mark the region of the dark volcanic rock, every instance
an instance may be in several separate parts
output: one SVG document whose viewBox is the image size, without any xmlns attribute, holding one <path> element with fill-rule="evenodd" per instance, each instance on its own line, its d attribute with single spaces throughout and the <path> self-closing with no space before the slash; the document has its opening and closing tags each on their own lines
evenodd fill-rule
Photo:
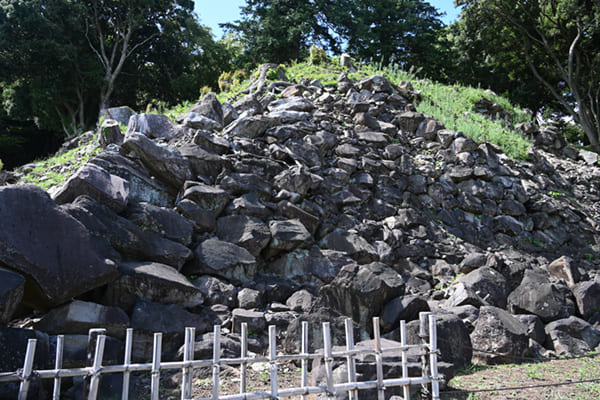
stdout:
<svg viewBox="0 0 600 400">
<path fill-rule="evenodd" d="M 0 324 L 5 324 L 9 322 L 21 301 L 24 293 L 25 279 L 23 276 L 15 272 L 0 267 Z"/>
<path fill-rule="evenodd" d="M 512 362 L 524 356 L 529 344 L 527 326 L 507 312 L 496 307 L 488 306 L 480 307 L 480 313 L 473 332 L 471 334 L 471 339 L 474 348 L 481 350 L 483 352 L 475 352 L 474 359 L 488 364 Z"/>
<path fill-rule="evenodd" d="M 186 327 L 194 327 L 197 335 L 206 332 L 210 327 L 202 316 L 188 312 L 183 307 L 176 305 L 166 305 L 155 303 L 145 300 L 139 300 L 135 306 L 131 318 L 131 326 L 135 331 L 136 338 L 133 343 L 132 356 L 133 361 L 146 361 L 152 359 L 153 341 L 154 332 L 162 332 L 162 341 L 163 359 L 170 359 L 181 345 L 183 341 Z"/>
<path fill-rule="evenodd" d="M 271 239 L 271 233 L 268 226 L 260 219 L 243 215 L 235 215 L 218 218 L 216 232 L 218 237 L 222 240 L 235 244 L 246 249 L 255 257 L 259 256 L 260 252 L 266 247 Z"/>
<path fill-rule="evenodd" d="M 178 269 L 192 256 L 191 250 L 179 243 L 164 238 L 160 235 L 150 230 L 144 230 L 132 222 L 118 215 L 106 207 L 85 196 L 81 196 L 73 203 L 63 207 L 66 211 L 82 223 L 93 234 L 108 240 L 114 249 L 118 251 L 123 257 L 136 260 L 145 260 L 154 261 L 170 265 Z"/>
<path fill-rule="evenodd" d="M 321 240 L 321 246 L 332 250 L 341 251 L 346 253 L 360 263 L 366 263 L 374 261 L 378 259 L 378 255 L 376 249 L 365 239 L 361 236 L 357 234 L 336 229 Z"/>
<path fill-rule="evenodd" d="M 528 313 L 538 315 L 545 322 L 568 317 L 569 311 L 573 306 L 568 304 L 568 300 L 566 292 L 558 288 L 555 284 L 551 283 L 546 273 L 542 271 L 526 270 L 524 277 L 521 283 L 508 297 L 508 306 L 510 311 L 514 313 Z"/>
<path fill-rule="evenodd" d="M 57 206 L 43 190 L 33 186 L 0 187 L 0 218 L 2 225 L 0 232 L 0 263 L 25 275 L 31 284 L 25 289 L 24 303 L 37 307 L 60 304 L 78 295 L 107 283 L 117 278 L 117 268 L 114 261 L 107 258 L 106 243 L 93 236 L 84 226 Z"/>
<path fill-rule="evenodd" d="M 107 286 L 103 299 L 105 304 L 118 306 L 130 312 L 139 298 L 166 304 L 177 304 L 189 308 L 203 304 L 204 297 L 199 289 L 194 286 L 185 276 L 172 267 L 164 264 L 148 262 L 124 262 L 120 266 L 121 277 Z"/>
<path fill-rule="evenodd" d="M 189 220 L 176 212 L 170 209 L 159 207 L 146 203 L 137 203 L 128 207 L 125 215 L 127 219 L 133 222 L 144 230 L 150 230 L 157 233 L 163 237 L 180 243 L 186 246 L 191 243 L 194 224 Z"/>
<path fill-rule="evenodd" d="M 154 114 L 135 114 L 130 117 L 126 134 L 127 137 L 133 133 L 140 133 L 152 139 L 171 139 L 175 134 L 177 129 L 166 115 Z"/>
<path fill-rule="evenodd" d="M 276 221 L 272 221 L 269 223 L 269 227 L 272 239 L 269 245 L 268 257 L 272 257 L 282 252 L 292 250 L 296 248 L 302 248 L 310 246 L 312 243 L 312 236 L 298 219 L 291 219 L 293 220 Z"/>
<path fill-rule="evenodd" d="M 117 213 L 123 211 L 127 205 L 129 193 L 129 182 L 109 173 L 97 165 L 86 163 L 73 175 L 68 179 L 58 191 L 54 193 L 53 198 L 57 204 L 63 204 L 71 202 L 77 197 L 81 195 L 87 195 L 104 204 L 111 208 Z"/>
<path fill-rule="evenodd" d="M 403 294 L 404 290 L 404 282 L 401 276 L 391 268 L 382 263 L 375 262 L 365 265 L 349 265 L 343 268 L 334 280 L 329 284 L 322 287 L 320 291 L 320 296 L 327 305 L 352 318 L 368 331 L 372 331 L 372 317 L 380 314 L 385 304 L 392 299 Z"/>
<path fill-rule="evenodd" d="M 172 189 L 177 190 L 182 186 L 185 181 L 191 179 L 191 171 L 189 161 L 179 153 L 165 146 L 162 146 L 143 135 L 135 132 L 127 135 L 122 146 L 123 149 L 134 154 L 138 157 L 144 166 L 158 179 L 164 184 Z"/>
<path fill-rule="evenodd" d="M 198 204 L 201 209 L 212 212 L 215 217 L 219 216 L 229 202 L 230 196 L 226 191 L 219 187 L 198 183 L 188 188 L 184 193 L 184 199 L 192 200 Z"/>
<path fill-rule="evenodd" d="M 38 322 L 34 324 L 35 328 L 41 331 L 51 334 L 86 334 L 90 329 L 102 327 L 107 330 L 107 334 L 111 336 L 124 337 L 125 331 L 129 324 L 129 319 L 124 311 L 118 307 L 109 307 L 94 303 L 76 300 L 62 306 L 53 309 L 49 312 Z"/>
<path fill-rule="evenodd" d="M 574 316 L 552 322 L 546 325 L 545 329 L 547 344 L 556 351 L 557 355 L 571 357 L 577 355 L 584 355 L 595 349 L 600 342 L 600 331 L 592 327 L 589 323 Z"/>
<path fill-rule="evenodd" d="M 246 249 L 231 243 L 213 239 L 209 239 L 204 241 L 198 245 L 194 251 L 195 259 L 184 266 L 183 271 L 186 275 L 194 275 L 211 274 L 228 280 L 235 284 L 239 284 L 253 279 L 256 273 L 257 267 L 255 258 Z"/>
</svg>

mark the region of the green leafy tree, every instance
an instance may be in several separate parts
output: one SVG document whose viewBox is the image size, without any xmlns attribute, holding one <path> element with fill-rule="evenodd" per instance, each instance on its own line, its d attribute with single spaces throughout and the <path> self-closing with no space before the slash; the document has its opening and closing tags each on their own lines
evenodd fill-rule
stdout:
<svg viewBox="0 0 600 400">
<path fill-rule="evenodd" d="M 39 128 L 60 129 L 70 133 L 95 124 L 99 110 L 111 104 L 113 98 L 122 104 L 136 106 L 150 99 L 162 99 L 170 103 L 187 99 L 197 99 L 203 86 L 215 86 L 222 67 L 226 69 L 231 58 L 225 46 L 215 42 L 208 28 L 202 27 L 193 12 L 193 2 L 188 0 L 140 0 L 112 1 L 94 0 L 83 2 L 64 0 L 0 0 L 0 119 L 22 121 L 35 120 Z"/>
<path fill-rule="evenodd" d="M 244 51 L 239 60 L 239 66 L 255 64 L 265 62 L 281 63 L 307 57 L 311 44 L 320 44 L 324 47 L 339 52 L 339 44 L 335 39 L 328 27 L 326 20 L 327 18 L 323 11 L 325 3 L 331 3 L 321 0 L 296 1 L 292 0 L 248 0 L 245 6 L 241 8 L 242 19 L 234 22 L 222 25 L 230 32 L 239 33 Z"/>
<path fill-rule="evenodd" d="M 344 38 L 348 44 L 348 51 L 357 58 L 378 60 L 386 63 L 394 61 L 407 66 L 420 67 L 428 74 L 434 73 L 437 68 L 433 68 L 439 59 L 439 46 L 436 46 L 438 36 L 443 26 L 441 19 L 442 14 L 428 2 L 420 0 L 351 0 L 347 6 L 349 11 L 336 25 L 340 27 Z"/>
<path fill-rule="evenodd" d="M 529 104 L 537 104 L 538 108 L 550 99 L 582 126 L 587 139 L 594 149 L 600 150 L 600 3 L 593 1 L 549 0 L 457 0 L 456 4 L 464 6 L 460 22 L 463 33 L 459 35 L 463 41 L 461 48 L 467 49 L 472 43 L 480 43 L 479 56 L 472 57 L 474 68 L 490 69 L 496 81 L 505 77 L 513 81 L 512 94 L 520 90 L 520 97 L 529 97 Z"/>
<path fill-rule="evenodd" d="M 23 121 L 35 119 L 37 125 L 43 128 L 56 128 L 61 127 L 66 131 L 73 131 L 76 126 L 85 126 L 89 121 L 85 113 L 97 107 L 89 103 L 90 94 L 99 88 L 101 82 L 98 76 L 101 71 L 89 50 L 84 31 L 85 21 L 83 17 L 84 9 L 80 3 L 73 3 L 57 0 L 33 1 L 21 1 L 1 0 L 0 5 L 0 50 L 0 71 L 0 88 L 4 118 Z"/>
</svg>

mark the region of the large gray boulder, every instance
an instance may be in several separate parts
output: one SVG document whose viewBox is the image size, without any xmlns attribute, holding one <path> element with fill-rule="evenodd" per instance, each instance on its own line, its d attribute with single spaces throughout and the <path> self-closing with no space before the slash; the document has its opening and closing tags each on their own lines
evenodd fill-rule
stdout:
<svg viewBox="0 0 600 400">
<path fill-rule="evenodd" d="M 552 322 L 546 325 L 545 329 L 546 335 L 546 343 L 549 347 L 554 349 L 559 356 L 565 356 L 569 357 L 586 354 L 595 349 L 600 343 L 600 331 L 594 328 L 587 322 L 575 316 L 570 317 Z"/>
<path fill-rule="evenodd" d="M 217 220 L 217 225 L 216 232 L 218 237 L 222 240 L 235 244 L 244 248 L 250 252 L 254 257 L 258 257 L 261 252 L 268 244 L 271 239 L 271 233 L 268 226 L 261 220 L 257 218 L 243 215 L 234 215 L 230 216 L 222 217 Z"/>
<path fill-rule="evenodd" d="M 134 223 L 118 215 L 111 210 L 86 196 L 81 196 L 71 204 L 66 205 L 62 208 L 79 221 L 91 232 L 97 236 L 108 240 L 112 246 L 125 258 L 132 260 L 143 260 L 160 262 L 174 267 L 178 269 L 192 256 L 192 251 L 180 243 L 163 238 L 160 234 L 148 229 L 145 230 Z"/>
<path fill-rule="evenodd" d="M 126 106 L 120 106 L 118 107 L 112 107 L 105 109 L 101 110 L 100 116 L 108 119 L 116 120 L 120 124 L 127 126 L 132 115 L 136 114 L 130 107 Z"/>
<path fill-rule="evenodd" d="M 220 174 L 222 170 L 228 166 L 228 162 L 221 156 L 211 151 L 209 151 L 198 145 L 190 143 L 186 143 L 177 147 L 177 151 L 188 160 L 194 174 L 208 178 L 212 183 L 219 174 Z"/>
<path fill-rule="evenodd" d="M 84 226 L 55 204 L 46 192 L 33 185 L 0 187 L 0 218 L 2 225 L 0 232 L 0 264 L 23 274 L 28 280 L 23 301 L 31 306 L 42 308 L 63 303 L 74 297 L 112 281 L 118 277 L 117 267 L 114 261 L 109 258 L 108 243 L 92 235 Z"/>
<path fill-rule="evenodd" d="M 224 129 L 225 134 L 231 137 L 238 136 L 253 139 L 264 135 L 265 131 L 278 123 L 278 119 L 264 116 L 242 116 L 234 121 Z"/>
<path fill-rule="evenodd" d="M 0 267 L 0 324 L 5 324 L 9 322 L 21 301 L 24 294 L 25 278 L 21 275 L 15 272 Z"/>
<path fill-rule="evenodd" d="M 185 181 L 192 178 L 190 164 L 188 160 L 176 151 L 161 145 L 141 134 L 136 132 L 132 132 L 127 134 L 123 143 L 122 147 L 125 151 L 133 153 L 152 174 L 165 185 L 169 187 L 173 190 L 178 191 Z"/>
<path fill-rule="evenodd" d="M 185 265 L 182 272 L 187 275 L 199 275 L 208 274 L 229 280 L 236 285 L 253 279 L 257 271 L 256 259 L 246 249 L 231 243 L 214 239 L 203 240 L 195 249 L 193 261 Z"/>
<path fill-rule="evenodd" d="M 130 117 L 126 134 L 128 136 L 135 132 L 139 133 L 151 139 L 164 139 L 169 140 L 176 134 L 177 128 L 166 115 L 154 114 L 135 114 Z"/>
<path fill-rule="evenodd" d="M 115 151 L 105 151 L 89 160 L 87 164 L 93 164 L 97 165 L 112 175 L 118 176 L 129 183 L 129 202 L 145 202 L 160 206 L 166 206 L 173 202 L 167 188 L 156 179 L 152 179 L 149 172 L 143 167 L 128 158 L 124 157 Z"/>
<path fill-rule="evenodd" d="M 102 328 L 106 329 L 108 335 L 123 338 L 125 335 L 125 330 L 129 324 L 129 319 L 126 313 L 120 307 L 106 306 L 89 302 L 76 300 L 62 306 L 53 309 L 43 316 L 34 326 L 38 330 L 51 334 L 86 334 L 91 328 Z"/>
<path fill-rule="evenodd" d="M 223 111 L 222 106 L 217 97 L 214 93 L 211 92 L 206 94 L 202 97 L 201 101 L 193 105 L 188 111 L 188 113 L 196 113 L 217 122 L 221 126 L 223 125 L 224 121 Z"/>
<path fill-rule="evenodd" d="M 186 327 L 194 327 L 197 335 L 207 332 L 211 326 L 206 322 L 206 317 L 186 311 L 183 307 L 174 304 L 166 305 L 156 303 L 142 299 L 137 302 L 134 308 L 131 318 L 131 326 L 135 331 L 135 340 L 133 341 L 132 358 L 134 362 L 147 361 L 152 359 L 153 349 L 153 338 L 155 332 L 162 332 L 162 359 L 166 360 L 172 358 L 183 342 Z"/>
<path fill-rule="evenodd" d="M 527 326 L 518 319 L 504 310 L 491 306 L 485 306 L 480 308 L 479 318 L 475 324 L 475 328 L 471 335 L 471 340 L 474 348 L 482 351 L 474 353 L 474 360 L 489 364 L 506 363 L 514 362 L 524 356 L 529 344 L 529 340 Z"/>
<path fill-rule="evenodd" d="M 214 217 L 218 217 L 229 202 L 230 196 L 227 192 L 220 187 L 207 185 L 199 183 L 191 186 L 185 190 L 183 197 L 185 199 L 193 201 L 202 209 L 213 213 Z"/>
<path fill-rule="evenodd" d="M 508 308 L 513 314 L 522 313 L 536 314 L 545 322 L 567 317 L 574 312 L 574 305 L 569 297 L 571 291 L 561 289 L 560 287 L 550 282 L 548 275 L 543 271 L 539 271 L 528 269 L 525 273 L 520 285 L 508 296 Z"/>
<path fill-rule="evenodd" d="M 355 233 L 345 231 L 340 229 L 336 229 L 323 238 L 320 243 L 321 247 L 333 250 L 345 252 L 359 263 L 366 263 L 374 261 L 378 259 L 378 255 L 376 249 L 363 237 Z"/>
<path fill-rule="evenodd" d="M 174 210 L 162 207 L 158 207 L 148 203 L 136 203 L 131 205 L 126 209 L 125 217 L 134 223 L 143 230 L 150 230 L 165 238 L 183 244 L 185 247 L 191 244 L 194 225 L 191 221 L 179 214 Z"/>
<path fill-rule="evenodd" d="M 585 319 L 589 318 L 600 309 L 600 284 L 596 281 L 587 281 L 578 283 L 571 288 L 573 294 L 575 298 L 580 315 Z"/>
<path fill-rule="evenodd" d="M 271 262 L 267 263 L 266 270 L 279 276 L 283 276 L 301 284 L 318 288 L 324 284 L 329 283 L 335 278 L 340 269 L 333 264 L 328 256 L 316 246 L 313 246 L 308 249 L 297 249 L 283 254 Z"/>
<path fill-rule="evenodd" d="M 118 213 L 124 210 L 127 205 L 129 193 L 129 182 L 119 177 L 109 173 L 97 165 L 86 163 L 73 175 L 53 194 L 53 198 L 57 204 L 63 204 L 71 202 L 77 197 L 81 195 L 87 195 L 93 198 L 97 201 L 109 207 Z"/>
<path fill-rule="evenodd" d="M 205 300 L 205 304 L 209 306 L 216 305 L 224 305 L 230 308 L 236 307 L 237 293 L 237 288 L 232 284 L 209 275 L 204 275 L 197 278 L 192 281 L 193 285 L 203 294 Z"/>
<path fill-rule="evenodd" d="M 130 313 L 138 299 L 143 298 L 154 302 L 166 304 L 177 304 L 187 308 L 199 306 L 204 303 L 204 297 L 201 291 L 196 287 L 182 274 L 172 267 L 164 264 L 149 262 L 123 262 L 119 267 L 121 277 L 107 286 L 103 299 L 104 304 L 119 306 Z"/>
<path fill-rule="evenodd" d="M 384 305 L 392 299 L 404 294 L 405 285 L 401 276 L 389 266 L 379 262 L 374 262 L 366 265 L 346 265 L 331 283 L 322 287 L 319 294 L 324 303 L 343 314 L 350 317 L 370 332 L 372 331 L 372 318 L 381 314 Z"/>
<path fill-rule="evenodd" d="M 269 222 L 269 229 L 272 237 L 267 256 L 270 257 L 276 256 L 282 252 L 292 250 L 296 248 L 304 248 L 310 246 L 313 242 L 312 237 L 303 224 L 297 219 L 290 219 L 292 220 L 272 221 Z"/>
<path fill-rule="evenodd" d="M 484 301 L 490 305 L 505 309 L 506 307 L 506 300 L 508 289 L 506 279 L 502 274 L 490 267 L 482 267 L 472 271 L 465 275 L 459 277 L 458 282 L 463 283 L 466 287 L 471 289 Z"/>
</svg>

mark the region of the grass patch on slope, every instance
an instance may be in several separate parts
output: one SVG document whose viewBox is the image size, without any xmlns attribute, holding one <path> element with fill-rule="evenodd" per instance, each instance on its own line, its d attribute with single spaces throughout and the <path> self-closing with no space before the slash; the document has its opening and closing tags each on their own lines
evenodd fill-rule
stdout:
<svg viewBox="0 0 600 400">
<path fill-rule="evenodd" d="M 298 82 L 302 79 L 318 80 L 325 86 L 335 86 L 340 73 L 346 73 L 351 80 L 357 81 L 375 74 L 384 74 L 395 86 L 404 81 L 410 81 L 414 88 L 421 93 L 421 102 L 417 104 L 417 110 L 439 120 L 449 129 L 462 132 L 478 142 L 489 142 L 499 147 L 509 157 L 516 160 L 526 160 L 532 143 L 512 128 L 516 123 L 530 121 L 530 116 L 518 107 L 511 104 L 509 100 L 488 90 L 457 85 L 446 85 L 426 79 L 418 79 L 415 71 L 405 71 L 395 64 L 384 66 L 373 63 L 357 63 L 357 72 L 350 72 L 339 64 L 339 58 L 331 57 L 328 61 L 320 65 L 313 65 L 307 62 L 293 62 L 283 68 L 289 80 Z M 475 112 L 475 104 L 483 97 L 500 105 L 508 115 L 507 120 L 490 118 Z M 218 97 L 220 101 L 226 101 L 242 91 L 251 83 L 251 78 L 230 87 L 228 91 L 219 93 Z M 257 76 L 257 70 L 249 76 Z"/>
</svg>

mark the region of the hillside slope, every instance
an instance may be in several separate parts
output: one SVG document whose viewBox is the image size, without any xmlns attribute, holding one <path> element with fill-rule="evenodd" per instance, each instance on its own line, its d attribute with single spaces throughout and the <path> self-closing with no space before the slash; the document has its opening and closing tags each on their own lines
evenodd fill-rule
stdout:
<svg viewBox="0 0 600 400">
<path fill-rule="evenodd" d="M 463 127 L 479 121 L 482 127 L 475 138 L 492 137 L 499 143 L 478 142 L 420 111 L 420 107 L 440 108 L 445 102 L 427 89 L 436 85 L 423 81 L 408 82 L 398 70 L 388 69 L 388 77 L 368 68 L 360 72 L 338 74 L 340 67 L 326 66 L 310 77 L 295 77 L 316 67 L 297 65 L 284 69 L 267 64 L 226 101 L 210 93 L 175 120 L 160 114 L 134 114 L 124 136 L 116 122 L 105 121 L 97 145 L 85 144 L 88 161 L 63 184 L 46 191 L 27 185 L 0 186 L 0 216 L 6 227 L 0 235 L 0 262 L 14 279 L 2 281 L 11 297 L 3 304 L 0 322 L 8 325 L 20 303 L 46 313 L 32 327 L 47 333 L 86 333 L 91 326 L 109 326 L 111 335 L 122 339 L 124 327 L 132 327 L 148 337 L 152 331 L 163 331 L 164 360 L 176 356 L 184 326 L 195 326 L 199 341 L 215 322 L 236 333 L 244 320 L 265 350 L 266 325 L 277 325 L 286 350 L 297 350 L 298 321 L 332 321 L 333 329 L 342 332 L 345 315 L 354 319 L 357 340 L 371 336 L 371 317 L 381 316 L 381 330 L 388 339 L 399 340 L 399 319 L 407 320 L 411 341 L 418 341 L 418 312 L 433 311 L 438 320 L 441 366 L 447 377 L 474 361 L 501 363 L 520 357 L 581 354 L 593 350 L 600 343 L 598 263 L 600 170 L 596 154 L 570 148 L 553 129 L 538 129 L 507 104 L 500 107 L 494 94 L 463 89 L 470 102 L 457 97 L 454 110 L 441 110 Z M 66 321 L 76 311 L 96 316 L 96 321 Z M 135 359 L 148 359 L 150 348 L 141 346 L 134 350 Z M 535 145 L 523 153 L 521 146 L 528 140 Z M 510 158 L 500 146 L 518 155 L 523 159 Z M 471 104 L 471 110 L 460 109 L 459 104 Z"/>
</svg>

